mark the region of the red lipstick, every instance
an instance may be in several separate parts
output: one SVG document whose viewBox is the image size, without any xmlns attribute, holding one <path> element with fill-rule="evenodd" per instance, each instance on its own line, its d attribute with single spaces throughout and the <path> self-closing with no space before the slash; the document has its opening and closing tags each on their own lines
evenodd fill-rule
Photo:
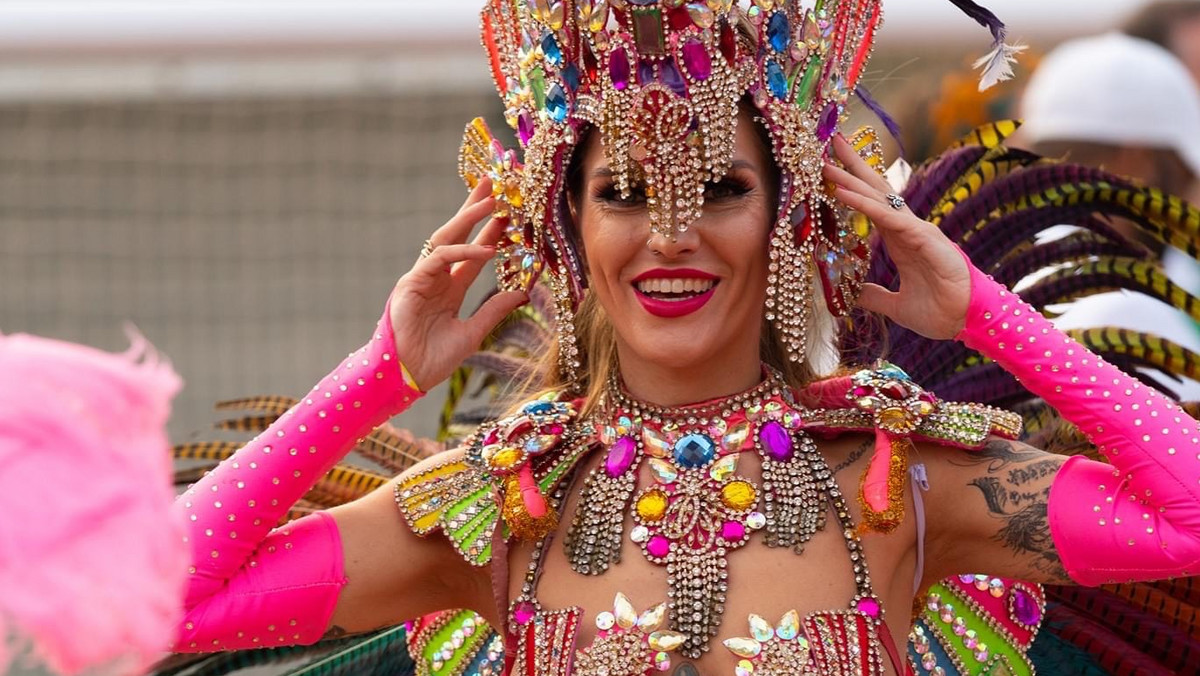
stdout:
<svg viewBox="0 0 1200 676">
<path fill-rule="evenodd" d="M 652 315 L 665 318 L 678 318 L 698 311 L 713 297 L 717 284 L 703 293 L 677 300 L 666 300 L 648 296 L 637 289 L 636 283 L 648 279 L 685 279 L 720 280 L 714 275 L 695 269 L 653 269 L 638 275 L 633 281 L 635 295 L 645 310 Z"/>
</svg>

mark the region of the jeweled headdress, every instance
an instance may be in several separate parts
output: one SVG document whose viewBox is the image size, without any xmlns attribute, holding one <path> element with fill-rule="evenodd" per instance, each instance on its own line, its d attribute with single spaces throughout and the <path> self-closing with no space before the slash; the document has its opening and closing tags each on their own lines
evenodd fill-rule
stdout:
<svg viewBox="0 0 1200 676">
<path fill-rule="evenodd" d="M 720 180 L 730 167 L 738 106 L 748 100 L 768 131 L 780 176 L 779 210 L 772 238 L 767 314 L 788 345 L 793 360 L 803 361 L 813 279 L 820 279 L 827 307 L 839 317 L 848 311 L 859 288 L 869 254 L 865 219 L 851 220 L 823 190 L 821 172 L 829 141 L 846 115 L 846 104 L 857 88 L 882 18 L 880 0 L 490 0 L 482 14 L 482 36 L 508 119 L 524 150 L 523 161 L 495 140 L 481 119 L 469 125 L 459 168 L 470 185 L 489 174 L 510 221 L 498 268 L 501 289 L 526 288 L 547 273 L 563 314 L 573 312 L 585 284 L 577 252 L 566 227 L 565 170 L 586 128 L 598 130 L 618 190 L 626 197 L 635 186 L 645 191 L 651 231 L 671 238 L 700 216 L 707 184 Z M 951 0 L 979 17 L 995 17 L 967 0 Z M 879 157 L 869 136 L 858 142 L 863 153 Z M 563 343 L 560 347 L 569 370 L 575 346 Z M 1003 65 L 1009 53 L 1000 48 Z"/>
</svg>

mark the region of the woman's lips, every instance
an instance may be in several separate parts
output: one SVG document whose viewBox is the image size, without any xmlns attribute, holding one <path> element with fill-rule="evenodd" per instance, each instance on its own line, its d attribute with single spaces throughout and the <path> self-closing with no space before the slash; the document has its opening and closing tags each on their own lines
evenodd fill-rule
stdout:
<svg viewBox="0 0 1200 676">
<path fill-rule="evenodd" d="M 719 278 L 707 272 L 688 268 L 689 269 L 655 269 L 644 272 L 636 277 L 632 284 L 635 295 L 646 311 L 655 316 L 666 318 L 677 318 L 696 312 L 710 300 L 719 282 Z M 678 290 L 682 279 L 687 290 L 674 293 L 687 293 L 694 289 L 708 287 L 702 292 L 676 298 L 662 298 L 650 293 L 662 293 L 669 290 L 673 282 Z M 642 291 L 648 286 L 650 291 Z"/>
<path fill-rule="evenodd" d="M 637 298 L 647 312 L 656 316 L 666 318 L 675 318 L 684 316 L 700 310 L 713 296 L 716 286 L 701 294 L 684 298 L 679 300 L 663 300 L 648 296 L 634 289 Z"/>
</svg>

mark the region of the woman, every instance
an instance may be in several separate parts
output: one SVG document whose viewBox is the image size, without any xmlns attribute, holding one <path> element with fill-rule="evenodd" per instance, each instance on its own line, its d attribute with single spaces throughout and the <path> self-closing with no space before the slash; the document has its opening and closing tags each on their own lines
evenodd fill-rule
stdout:
<svg viewBox="0 0 1200 676">
<path fill-rule="evenodd" d="M 947 575 L 981 570 L 1037 582 L 1098 582 L 1185 574 L 1200 558 L 1200 468 L 1195 461 L 1196 424 L 1173 404 L 1091 355 L 974 267 L 936 228 L 914 216 L 854 145 L 833 132 L 864 65 L 881 16 L 878 2 L 835 3 L 823 9 L 760 2 L 748 11 L 726 3 L 497 2 L 485 9 L 484 34 L 508 113 L 525 147 L 525 166 L 494 144 L 482 126 L 468 130 L 464 172 L 484 174 L 459 213 L 431 236 L 423 258 L 399 281 L 373 339 L 330 374 L 296 408 L 181 497 L 194 561 L 180 651 L 307 643 L 326 635 L 370 630 L 443 608 L 473 608 L 506 635 L 509 668 L 520 674 L 762 673 L 904 673 L 895 637 L 906 635 L 914 593 Z M 547 369 L 551 392 L 479 431 L 465 447 L 423 462 L 386 491 L 267 533 L 280 516 L 363 433 L 443 379 L 519 304 L 538 272 L 547 278 L 559 304 L 557 345 Z M 856 304 L 934 339 L 958 338 L 1008 369 L 1110 453 L 1115 465 L 1048 455 L 1011 440 L 1020 422 L 998 409 L 939 401 L 889 366 L 826 380 L 816 379 L 829 316 L 847 313 Z M 859 284 L 867 262 L 862 223 L 842 214 L 843 205 L 874 222 L 904 280 L 898 292 Z M 467 286 L 497 253 L 505 288 L 465 321 L 457 317 Z M 909 459 L 923 464 L 929 487 L 922 497 L 906 480 Z M 499 211 L 472 239 L 473 225 Z"/>
</svg>

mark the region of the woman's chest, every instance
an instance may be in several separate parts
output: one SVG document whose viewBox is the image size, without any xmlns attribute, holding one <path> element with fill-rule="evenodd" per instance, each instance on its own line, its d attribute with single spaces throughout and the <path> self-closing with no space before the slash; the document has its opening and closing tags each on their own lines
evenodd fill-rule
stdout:
<svg viewBox="0 0 1200 676">
<path fill-rule="evenodd" d="M 668 492 L 652 467 L 629 487 L 596 486 L 591 479 L 567 497 L 559 530 L 542 546 L 518 545 L 509 552 L 510 631 L 518 644 L 516 674 L 634 674 L 668 672 L 712 674 L 885 674 L 887 658 L 881 640 L 884 600 L 876 593 L 863 543 L 853 536 L 853 516 L 838 491 L 812 492 L 810 510 L 823 512 L 782 535 L 767 528 L 743 508 L 752 499 L 724 488 L 747 486 L 757 507 L 772 499 L 772 481 L 754 464 L 696 477 L 686 486 L 681 476 L 668 477 L 675 483 Z M 871 561 L 887 571 L 899 567 L 906 547 L 872 545 Z M 595 478 L 597 464 L 582 466 L 583 476 Z M 912 592 L 895 604 L 907 611 Z M 652 547 L 656 539 L 667 542 L 663 548 Z"/>
</svg>

